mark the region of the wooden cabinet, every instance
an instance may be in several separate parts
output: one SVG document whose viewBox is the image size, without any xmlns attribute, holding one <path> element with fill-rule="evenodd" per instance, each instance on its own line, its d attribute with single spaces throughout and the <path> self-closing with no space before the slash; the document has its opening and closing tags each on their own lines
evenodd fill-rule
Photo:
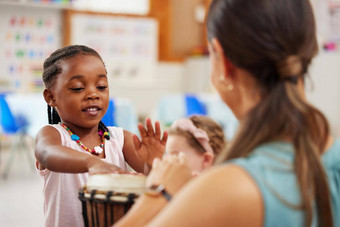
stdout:
<svg viewBox="0 0 340 227">
<path fill-rule="evenodd" d="M 82 12 L 70 9 L 64 9 L 64 15 L 63 44 L 67 45 L 71 44 L 70 36 L 71 32 L 71 28 L 70 23 L 72 15 L 76 13 L 81 13 L 118 16 L 135 17 L 142 17 L 155 18 L 158 23 L 158 61 L 178 61 L 180 62 L 186 59 L 192 52 L 194 48 L 204 51 L 206 48 L 206 36 L 204 18 L 201 21 L 197 20 L 197 14 L 202 14 L 202 10 L 205 10 L 208 6 L 211 0 L 150 0 L 150 10 L 148 14 L 143 16 L 105 13 L 89 12 Z"/>
<path fill-rule="evenodd" d="M 184 61 L 188 55 L 189 56 L 194 48 L 199 48 L 206 49 L 206 35 L 204 17 L 202 21 L 197 20 L 197 14 L 200 14 L 202 10 L 206 10 L 212 0 L 150 0 L 150 16 L 157 18 L 159 25 L 159 61 Z"/>
</svg>

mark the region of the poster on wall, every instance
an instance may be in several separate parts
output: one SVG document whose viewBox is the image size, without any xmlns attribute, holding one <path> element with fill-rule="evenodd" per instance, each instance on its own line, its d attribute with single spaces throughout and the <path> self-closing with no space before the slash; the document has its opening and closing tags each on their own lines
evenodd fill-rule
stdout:
<svg viewBox="0 0 340 227">
<path fill-rule="evenodd" d="M 330 39 L 335 42 L 340 43 L 340 0 L 332 0 L 329 2 L 330 6 L 330 18 L 331 16 L 330 24 L 332 32 L 331 35 Z"/>
<path fill-rule="evenodd" d="M 41 91 L 43 87 L 42 78 L 41 80 L 43 62 L 53 51 L 61 46 L 60 32 L 61 20 L 61 15 L 59 10 L 53 9 L 40 10 L 36 8 L 26 7 L 2 6 L 0 9 L 0 18 L 1 28 L 0 42 L 5 45 L 0 45 L 0 92 L 30 92 Z"/>
<path fill-rule="evenodd" d="M 154 83 L 155 69 L 158 57 L 158 36 L 157 21 L 151 18 L 114 16 L 85 14 L 73 14 L 71 21 L 71 44 L 81 44 L 86 45 L 97 50 L 104 60 L 107 70 L 110 84 L 116 85 L 132 86 L 151 85 Z"/>
<path fill-rule="evenodd" d="M 311 0 L 313 6 L 319 38 L 322 43 L 340 43 L 340 0 Z"/>
</svg>

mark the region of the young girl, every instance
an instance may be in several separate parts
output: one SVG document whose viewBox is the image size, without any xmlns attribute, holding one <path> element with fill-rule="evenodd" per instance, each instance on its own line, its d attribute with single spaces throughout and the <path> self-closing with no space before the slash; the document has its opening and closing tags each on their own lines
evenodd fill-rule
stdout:
<svg viewBox="0 0 340 227">
<path fill-rule="evenodd" d="M 193 115 L 188 118 L 184 118 L 176 120 L 168 131 L 168 138 L 166 146 L 166 152 L 170 154 L 176 154 L 180 152 L 184 153 L 187 159 L 187 163 L 193 172 L 194 175 L 196 175 L 213 164 L 215 158 L 225 147 L 226 143 L 223 128 L 212 119 L 209 117 L 201 115 Z"/>
<path fill-rule="evenodd" d="M 100 121 L 108 109 L 109 95 L 107 73 L 103 61 L 96 51 L 86 46 L 74 45 L 62 48 L 54 52 L 44 63 L 43 80 L 46 87 L 43 94 L 48 106 L 49 125 L 42 128 L 37 135 L 35 154 L 37 160 L 36 165 L 44 181 L 44 201 L 45 226 L 84 226 L 81 210 L 81 204 L 78 198 L 78 191 L 86 183 L 88 174 L 118 172 L 116 171 L 127 172 L 126 162 L 137 172 L 147 172 L 155 157 L 161 157 L 167 138 L 166 132 L 161 140 L 160 125 L 156 122 L 154 131 L 150 119 L 146 119 L 146 130 L 140 123 L 138 127 L 142 138 L 141 142 L 136 135 L 117 127 L 107 127 Z"/>
</svg>

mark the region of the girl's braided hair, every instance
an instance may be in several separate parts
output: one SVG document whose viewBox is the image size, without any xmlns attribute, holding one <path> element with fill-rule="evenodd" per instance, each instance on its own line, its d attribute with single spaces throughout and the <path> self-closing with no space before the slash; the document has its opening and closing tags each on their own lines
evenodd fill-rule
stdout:
<svg viewBox="0 0 340 227">
<path fill-rule="evenodd" d="M 83 45 L 69 45 L 71 46 L 66 46 L 55 51 L 44 61 L 42 78 L 46 88 L 51 89 L 54 85 L 58 76 L 62 71 L 61 64 L 60 60 L 65 60 L 80 55 L 89 55 L 97 57 L 104 63 L 98 52 L 93 49 Z M 47 105 L 48 121 L 49 124 L 58 124 L 61 120 L 59 115 L 55 108 L 50 107 L 52 106 Z M 108 132 L 108 129 L 101 120 L 98 126 L 98 130 L 103 130 L 104 132 Z M 109 139 L 109 135 L 104 138 Z"/>
</svg>

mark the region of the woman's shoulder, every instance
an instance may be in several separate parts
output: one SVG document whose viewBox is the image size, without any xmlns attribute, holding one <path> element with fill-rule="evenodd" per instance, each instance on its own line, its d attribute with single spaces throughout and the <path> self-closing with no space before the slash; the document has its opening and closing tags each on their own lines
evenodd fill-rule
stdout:
<svg viewBox="0 0 340 227">
<path fill-rule="evenodd" d="M 247 157 L 240 158 L 226 162 L 229 165 L 236 165 L 245 170 L 250 177 L 255 181 L 262 194 L 263 202 L 265 206 L 265 221 L 269 226 L 274 224 L 279 220 L 287 226 L 289 226 L 293 223 L 303 223 L 303 212 L 289 208 L 298 206 L 300 200 L 299 187 L 296 182 L 296 177 L 294 169 L 294 148 L 292 144 L 287 142 L 273 142 L 259 146 Z M 340 142 L 337 138 L 322 156 L 322 161 L 331 185 L 331 189 L 338 188 L 334 182 L 338 182 L 340 178 Z M 283 214 L 286 214 L 286 217 L 296 217 L 294 218 L 286 218 L 282 221 Z M 335 194 L 339 191 L 336 189 L 337 192 L 331 192 Z"/>
<path fill-rule="evenodd" d="M 177 213 L 183 216 L 184 219 L 180 219 L 182 226 L 262 226 L 263 220 L 263 207 L 261 194 L 259 189 L 254 181 L 245 170 L 236 165 L 221 165 L 212 167 L 203 172 L 200 176 L 188 183 L 175 197 L 173 207 L 169 203 L 169 208 L 165 213 Z M 200 219 L 186 219 L 193 213 L 199 215 Z M 176 225 L 180 223 L 172 223 Z"/>
<path fill-rule="evenodd" d="M 287 142 L 273 142 L 269 143 L 263 144 L 254 149 L 247 157 L 243 157 L 227 161 L 226 164 L 236 165 L 245 170 L 249 176 L 251 176 L 265 195 L 272 195 L 272 191 L 277 191 L 273 194 L 284 194 L 284 189 L 288 183 L 290 187 L 295 189 L 296 186 L 295 183 L 296 182 L 294 168 L 294 148 L 292 144 Z M 294 200 L 297 195 L 294 193 L 289 193 L 294 197 Z"/>
<path fill-rule="evenodd" d="M 217 191 L 217 196 L 222 196 L 223 193 L 225 197 L 225 201 L 234 202 L 236 204 L 243 205 L 247 206 L 247 204 L 257 209 L 261 210 L 262 202 L 262 196 L 259 187 L 249 173 L 243 168 L 240 166 L 231 164 L 229 165 L 223 165 L 217 166 L 210 168 L 207 172 L 202 175 L 203 176 L 202 180 L 205 180 L 208 185 L 215 185 L 223 186 L 216 190 L 222 190 L 219 192 Z"/>
</svg>

